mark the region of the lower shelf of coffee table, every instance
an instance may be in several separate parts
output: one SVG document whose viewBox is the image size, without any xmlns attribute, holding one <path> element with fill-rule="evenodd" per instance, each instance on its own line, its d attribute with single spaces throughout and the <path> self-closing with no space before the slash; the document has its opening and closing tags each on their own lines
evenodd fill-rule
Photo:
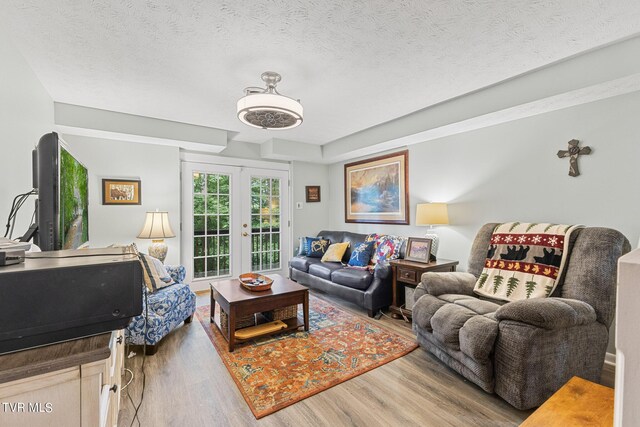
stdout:
<svg viewBox="0 0 640 427">
<path fill-rule="evenodd" d="M 300 328 L 304 328 L 304 320 L 302 316 L 298 315 L 296 318 L 282 319 L 280 320 L 286 324 L 288 324 L 286 328 L 275 331 L 262 334 L 253 337 L 250 339 L 255 339 L 262 336 L 273 335 L 291 331 Z M 227 330 L 222 328 L 220 324 L 220 319 L 219 312 L 216 310 L 214 317 L 214 322 L 219 330 L 221 331 L 224 338 L 228 341 Z M 256 324 L 261 324 L 270 322 L 270 320 L 266 319 L 260 312 L 256 316 Z M 237 343 L 244 341 L 236 338 Z"/>
</svg>

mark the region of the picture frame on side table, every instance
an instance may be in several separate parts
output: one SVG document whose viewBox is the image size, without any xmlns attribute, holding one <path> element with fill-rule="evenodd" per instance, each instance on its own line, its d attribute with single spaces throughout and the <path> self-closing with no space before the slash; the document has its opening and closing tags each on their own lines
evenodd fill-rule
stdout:
<svg viewBox="0 0 640 427">
<path fill-rule="evenodd" d="M 141 180 L 108 179 L 102 179 L 102 205 L 141 205 Z"/>
<path fill-rule="evenodd" d="M 319 186 L 305 186 L 305 190 L 306 200 L 307 203 L 320 202 L 321 200 L 321 187 Z"/>
<path fill-rule="evenodd" d="M 345 198 L 345 223 L 352 223 L 395 224 L 404 225 L 409 225 L 408 150 L 402 151 L 347 164 L 344 165 Z"/>
<path fill-rule="evenodd" d="M 418 262 L 427 264 L 431 261 L 430 256 L 432 243 L 432 239 L 426 238 L 419 238 L 409 237 L 408 239 L 406 251 L 405 260 Z"/>
</svg>

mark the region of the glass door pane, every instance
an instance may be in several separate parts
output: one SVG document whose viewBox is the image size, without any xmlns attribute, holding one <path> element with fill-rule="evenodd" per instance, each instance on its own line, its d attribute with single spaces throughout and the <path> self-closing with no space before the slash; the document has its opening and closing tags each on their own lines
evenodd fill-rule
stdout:
<svg viewBox="0 0 640 427">
<path fill-rule="evenodd" d="M 251 196 L 250 194 L 251 212 L 251 271 L 265 271 L 281 269 L 280 243 L 281 237 L 280 190 L 281 178 L 251 176 L 250 180 Z"/>
<path fill-rule="evenodd" d="M 224 277 L 230 274 L 231 257 L 230 220 L 231 211 L 230 200 L 230 175 L 221 173 L 208 173 L 195 170 L 192 174 L 193 192 L 193 274 L 194 279 Z"/>
</svg>

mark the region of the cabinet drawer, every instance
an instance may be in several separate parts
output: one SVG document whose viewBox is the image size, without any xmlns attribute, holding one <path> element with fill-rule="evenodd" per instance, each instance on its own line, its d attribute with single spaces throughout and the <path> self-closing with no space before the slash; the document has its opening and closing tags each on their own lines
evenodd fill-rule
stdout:
<svg viewBox="0 0 640 427">
<path fill-rule="evenodd" d="M 417 273 L 416 271 L 399 267 L 398 269 L 397 267 L 397 280 L 404 282 L 409 283 L 417 284 Z"/>
</svg>

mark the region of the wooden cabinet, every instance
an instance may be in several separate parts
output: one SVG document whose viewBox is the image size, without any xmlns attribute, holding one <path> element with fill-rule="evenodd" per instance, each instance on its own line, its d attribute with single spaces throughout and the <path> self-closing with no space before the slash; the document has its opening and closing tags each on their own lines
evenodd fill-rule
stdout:
<svg viewBox="0 0 640 427">
<path fill-rule="evenodd" d="M 428 263 L 423 263 L 398 259 L 390 262 L 392 269 L 393 279 L 392 283 L 393 291 L 393 302 L 389 310 L 398 318 L 403 315 L 410 318 L 413 310 L 406 308 L 405 288 L 414 289 L 420 283 L 423 272 L 444 272 L 455 271 L 459 262 L 451 260 L 441 259 Z"/>
<path fill-rule="evenodd" d="M 13 426 L 19 427 L 60 426 L 98 427 L 117 426 L 124 355 L 124 343 L 123 330 L 96 336 L 0 356 L 0 425 L 4 427 Z"/>
</svg>

